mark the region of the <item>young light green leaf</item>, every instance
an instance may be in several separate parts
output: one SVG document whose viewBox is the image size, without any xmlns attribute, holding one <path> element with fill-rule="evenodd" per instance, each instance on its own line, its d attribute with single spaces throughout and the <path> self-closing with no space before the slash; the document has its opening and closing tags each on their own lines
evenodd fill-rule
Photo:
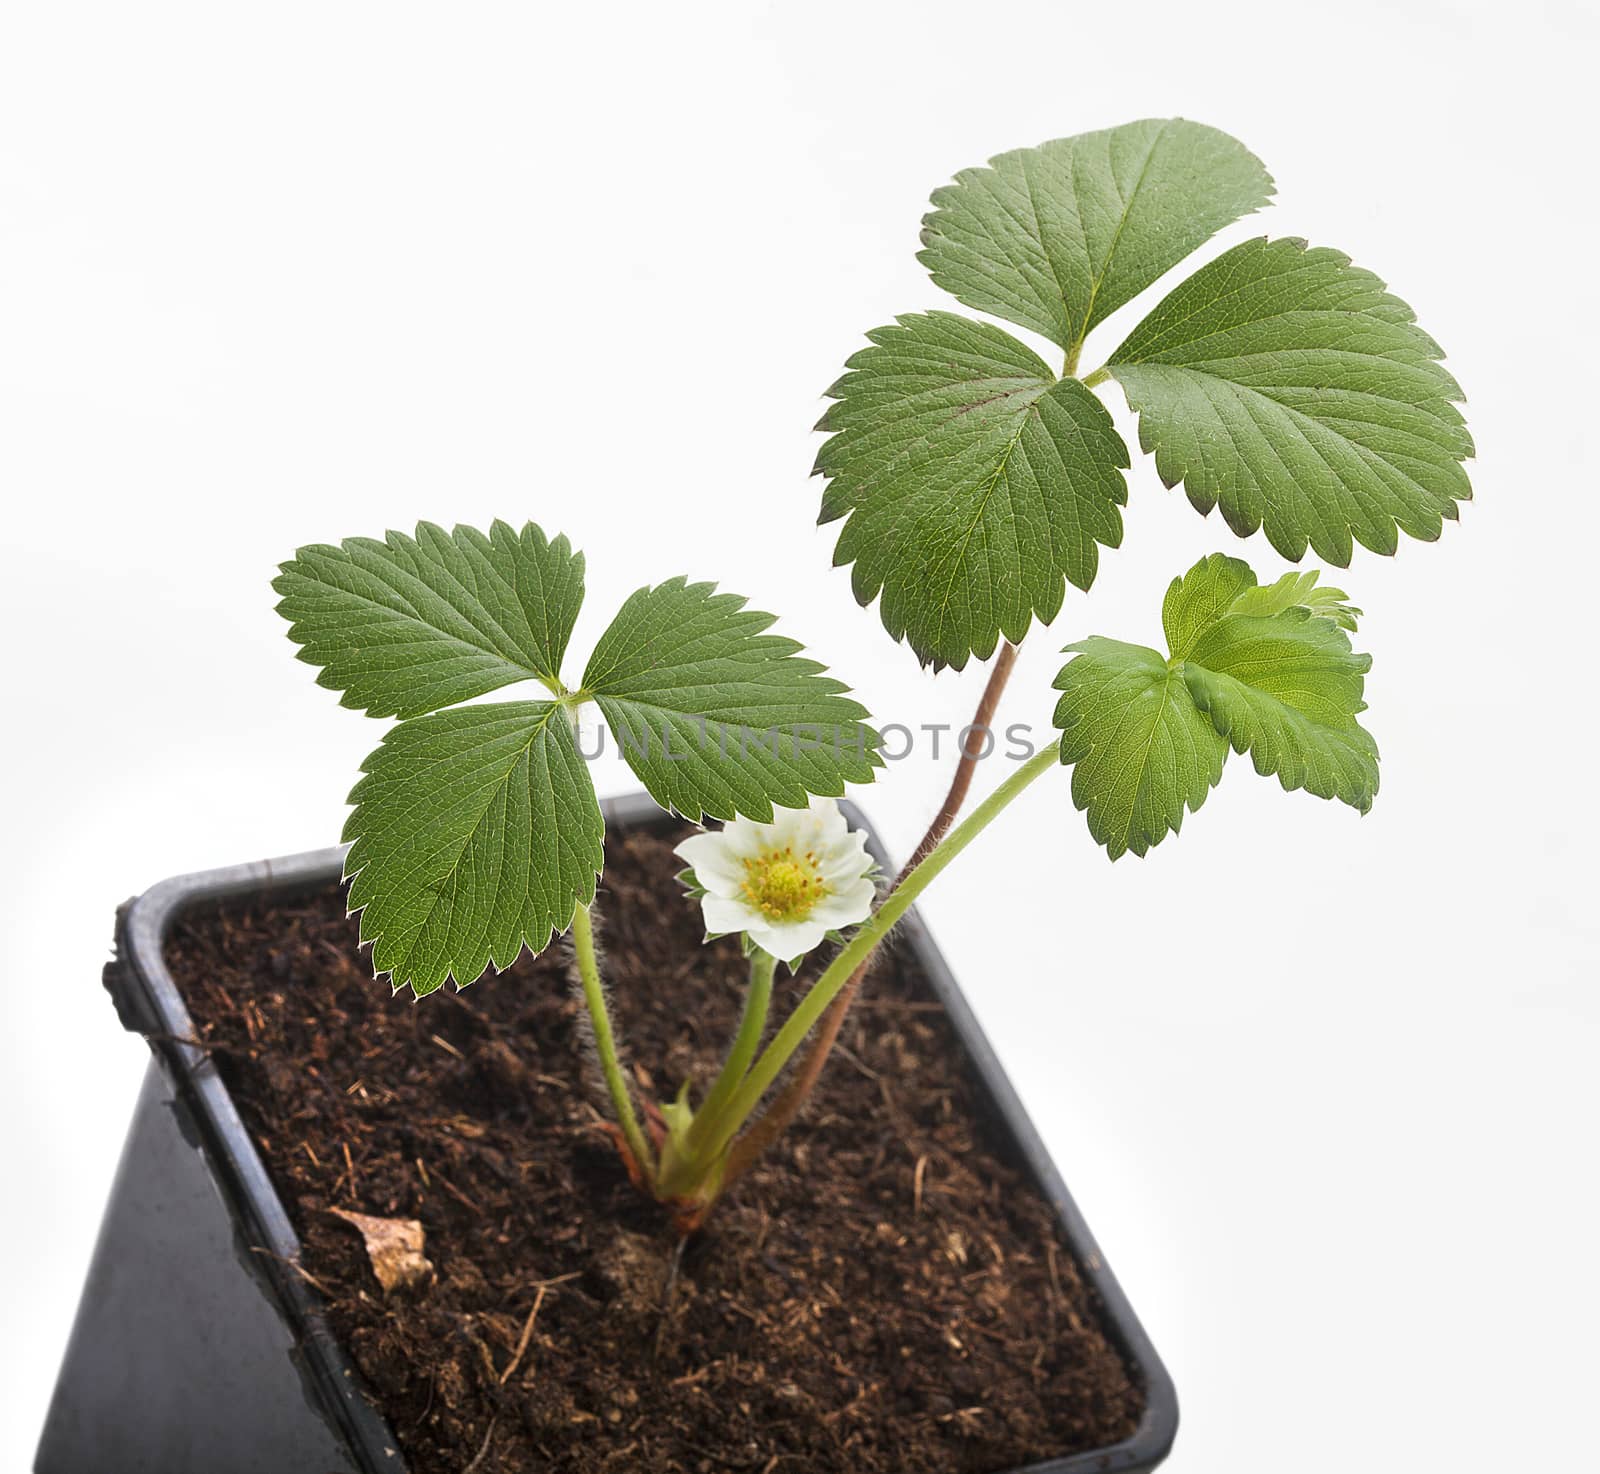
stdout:
<svg viewBox="0 0 1600 1474">
<path fill-rule="evenodd" d="M 1066 693 L 1056 707 L 1063 762 L 1074 764 L 1073 794 L 1079 808 L 1087 809 L 1091 831 L 1113 860 L 1129 848 L 1139 855 L 1179 827 L 1184 809 L 1197 810 L 1221 772 L 1228 747 L 1250 753 L 1258 774 L 1277 774 L 1283 787 L 1341 800 L 1365 813 L 1378 789 L 1377 746 L 1357 721 L 1369 657 L 1352 651 L 1348 635 L 1356 616 L 1339 590 L 1319 588 L 1316 573 L 1293 573 L 1262 589 L 1244 561 L 1213 553 L 1170 584 L 1161 611 L 1170 655 L 1097 637 L 1066 648 L 1079 653 L 1062 670 L 1055 685 Z"/>
<path fill-rule="evenodd" d="M 1259 774 L 1277 773 L 1285 789 L 1303 788 L 1323 798 L 1337 797 L 1366 813 L 1378 788 L 1377 745 L 1354 719 L 1365 707 L 1361 692 L 1370 657 L 1353 652 L 1346 631 L 1354 629 L 1359 611 L 1348 605 L 1342 589 L 1320 587 L 1318 570 L 1290 572 L 1269 586 L 1258 586 L 1254 572 L 1240 559 L 1212 553 L 1169 587 L 1162 610 L 1172 664 L 1181 670 L 1196 703 L 1238 752 L 1250 751 Z"/>
<path fill-rule="evenodd" d="M 1245 561 L 1218 553 L 1202 559 L 1186 575 L 1172 580 L 1163 601 L 1162 622 L 1171 658 L 1181 660 L 1187 656 L 1198 636 L 1231 610 L 1238 599 L 1256 588 L 1256 575 Z"/>
<path fill-rule="evenodd" d="M 1243 537 L 1263 526 L 1273 547 L 1292 560 L 1310 548 L 1341 567 L 1350 561 L 1353 540 L 1381 554 L 1395 551 L 1399 532 L 1432 541 L 1472 492 L 1461 462 L 1472 454 L 1472 442 L 1454 402 L 1463 396 L 1453 377 L 1438 363 L 1443 350 L 1416 326 L 1410 308 L 1387 292 L 1379 279 L 1331 249 L 1308 249 L 1301 240 L 1256 239 L 1228 251 L 1183 282 L 1132 332 L 1107 365 L 1140 417 L 1140 439 L 1168 487 L 1182 481 L 1193 504 L 1204 513 L 1218 505 L 1230 527 Z"/>
<path fill-rule="evenodd" d="M 1319 617 L 1329 619 L 1343 629 L 1354 632 L 1363 611 L 1348 602 L 1348 597 L 1341 588 L 1319 585 L 1320 569 L 1287 572 L 1275 584 L 1252 588 L 1239 595 L 1231 605 L 1231 613 L 1270 616 L 1298 606 Z"/>
<path fill-rule="evenodd" d="M 1087 590 L 1097 571 L 1098 545 L 1119 545 L 1128 452 L 1103 405 L 1075 379 L 1057 381 L 1038 356 L 1000 328 L 945 312 L 904 316 L 869 335 L 873 345 L 849 359 L 847 372 L 828 392 L 835 401 L 817 428 L 832 432 L 817 458 L 816 471 L 828 478 L 820 522 L 848 516 L 834 555 L 835 566 L 853 563 L 852 586 L 863 606 L 881 594 L 880 617 L 892 637 L 906 639 L 924 664 L 962 668 L 973 654 L 987 659 L 1001 636 L 1020 641 L 1035 616 L 1048 623 L 1060 609 L 1067 580 Z"/>
<path fill-rule="evenodd" d="M 596 700 L 627 761 L 657 802 L 692 819 L 745 817 L 769 821 L 773 805 L 803 809 L 812 795 L 838 796 L 847 782 L 868 782 L 879 764 L 877 734 L 861 720 L 867 712 L 793 640 L 767 632 L 775 617 L 746 607 L 744 598 L 679 578 L 633 593 L 602 636 L 585 672 L 581 696 Z"/>
<path fill-rule="evenodd" d="M 519 533 L 498 520 L 488 536 L 465 526 L 448 533 L 431 523 L 419 523 L 415 538 L 391 531 L 383 542 L 365 538 L 301 548 L 273 583 L 303 661 L 322 667 L 317 683 L 342 692 L 341 703 L 376 716 L 412 716 L 434 711 L 525 679 L 554 682 L 583 597 L 584 561 L 563 536 L 550 540 L 531 522 Z"/>
<path fill-rule="evenodd" d="M 965 170 L 931 197 L 935 208 L 924 220 L 922 261 L 936 282 L 967 305 L 1041 332 L 1074 356 L 1086 333 L 1225 226 L 1269 202 L 1273 184 L 1260 162 L 1238 142 L 1215 129 L 1180 119 L 1151 119 L 1000 155 L 983 168 Z"/>
<path fill-rule="evenodd" d="M 1269 617 L 1297 607 L 1352 632 L 1362 611 L 1349 604 L 1344 590 L 1319 584 L 1320 570 L 1296 570 L 1285 574 L 1272 585 L 1258 586 L 1254 571 L 1242 560 L 1218 552 L 1200 560 L 1183 576 L 1172 579 L 1163 602 L 1163 626 L 1172 660 L 1187 659 L 1199 638 L 1227 614 Z"/>
<path fill-rule="evenodd" d="M 1259 775 L 1276 774 L 1285 790 L 1303 789 L 1322 798 L 1334 798 L 1367 813 L 1379 787 L 1378 754 L 1374 740 L 1355 720 L 1364 709 L 1363 678 L 1371 657 L 1353 652 L 1347 634 L 1337 624 L 1301 606 L 1268 617 L 1231 613 L 1202 633 L 1180 670 L 1195 702 L 1238 753 L 1249 752 Z"/>
<path fill-rule="evenodd" d="M 421 997 L 453 977 L 459 986 L 471 983 L 490 965 L 507 968 L 525 946 L 537 952 L 570 923 L 575 905 L 592 901 L 603 860 L 603 819 L 567 713 L 557 702 L 519 702 L 462 707 L 398 723 L 368 759 L 350 799 L 355 807 L 346 827 L 349 907 L 360 912 L 360 940 L 373 943 L 373 968 Z"/>
<path fill-rule="evenodd" d="M 1228 744 L 1195 705 L 1181 673 L 1153 649 L 1095 636 L 1065 648 L 1077 653 L 1053 683 L 1062 693 L 1053 718 L 1061 732 L 1062 763 L 1073 764 L 1072 793 L 1075 805 L 1086 813 L 1091 833 L 1113 861 L 1129 850 L 1141 857 L 1170 832 L 1179 831 L 1185 809 L 1197 811 L 1222 775 Z"/>
</svg>

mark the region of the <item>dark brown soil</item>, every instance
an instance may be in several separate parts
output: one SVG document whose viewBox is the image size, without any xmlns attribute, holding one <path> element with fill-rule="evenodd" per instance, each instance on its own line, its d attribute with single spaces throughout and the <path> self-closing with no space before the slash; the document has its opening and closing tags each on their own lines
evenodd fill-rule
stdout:
<svg viewBox="0 0 1600 1474">
<path fill-rule="evenodd" d="M 979 1097 L 942 1011 L 904 957 L 886 960 L 856 1007 L 807 1117 L 721 1205 L 670 1275 L 676 1241 L 660 1210 L 635 1192 L 597 1122 L 602 1094 L 583 1059 L 581 1026 L 560 947 L 472 987 L 412 1003 L 371 978 L 336 890 L 299 900 L 192 915 L 169 940 L 169 963 L 288 1205 L 304 1244 L 303 1265 L 388 1416 L 414 1474 L 503 1471 L 798 1474 L 982 1474 L 1119 1441 L 1135 1430 L 1143 1397 L 1098 1326 L 1095 1308 L 1045 1204 L 979 1123 Z M 745 970 L 733 942 L 701 947 L 697 908 L 679 890 L 667 841 L 638 833 L 612 841 L 600 906 L 616 1012 L 642 1087 L 668 1097 L 687 1074 L 704 1086 L 735 1021 Z M 418 1297 L 384 1298 L 355 1231 L 329 1208 L 421 1219 L 438 1283 Z M 779 986 L 778 1009 L 798 995 L 794 981 Z"/>
</svg>

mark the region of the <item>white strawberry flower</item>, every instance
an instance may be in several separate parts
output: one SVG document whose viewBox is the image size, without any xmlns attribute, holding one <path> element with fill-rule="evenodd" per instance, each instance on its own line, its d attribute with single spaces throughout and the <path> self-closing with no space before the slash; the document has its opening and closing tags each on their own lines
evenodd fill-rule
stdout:
<svg viewBox="0 0 1600 1474">
<path fill-rule="evenodd" d="M 819 945 L 828 933 L 861 922 L 869 916 L 875 895 L 874 862 L 865 850 L 865 833 L 851 830 L 833 798 L 819 798 L 806 810 L 775 808 L 773 821 L 761 823 L 739 816 L 718 831 L 698 833 L 679 844 L 674 851 L 688 863 L 704 893 L 700 898 L 707 935 L 745 933 L 756 946 L 777 958 L 792 962 Z"/>
</svg>

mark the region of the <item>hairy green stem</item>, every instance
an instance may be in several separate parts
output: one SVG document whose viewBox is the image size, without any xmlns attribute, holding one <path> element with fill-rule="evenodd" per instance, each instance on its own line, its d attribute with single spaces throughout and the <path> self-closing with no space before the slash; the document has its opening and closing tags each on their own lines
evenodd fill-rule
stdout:
<svg viewBox="0 0 1600 1474">
<path fill-rule="evenodd" d="M 1110 376 L 1110 365 L 1105 365 L 1091 373 L 1082 380 L 1084 386 L 1091 389 L 1108 380 Z"/>
<path fill-rule="evenodd" d="M 654 1183 L 656 1172 L 653 1154 L 640 1124 L 617 1052 L 614 1034 L 597 960 L 590 908 L 579 903 L 573 913 L 572 932 L 584 998 L 592 1023 L 595 1046 L 616 1119 L 639 1171 L 648 1183 Z"/>
<path fill-rule="evenodd" d="M 743 1081 L 760 1045 L 767 1021 L 777 959 L 758 948 L 751 957 L 750 980 L 738 1029 L 723 1066 L 686 1134 L 690 1157 L 696 1157 L 712 1134 L 717 1119 Z"/>
<path fill-rule="evenodd" d="M 723 1186 L 730 1186 L 741 1177 L 799 1116 L 824 1071 L 850 1009 L 871 967 L 868 959 L 837 994 L 810 1036 L 804 1055 L 789 1072 L 781 1087 L 767 1102 L 759 1118 L 748 1124 L 730 1148 Z M 942 840 L 958 818 L 993 729 L 999 703 L 1017 659 L 1018 646 L 1005 641 L 995 661 L 963 742 L 960 758 L 944 800 L 909 858 L 889 889 L 895 889 Z"/>
<path fill-rule="evenodd" d="M 1060 762 L 1059 748 L 1053 742 L 1010 776 L 912 870 L 825 969 L 754 1064 L 715 1125 L 709 1144 L 708 1159 L 716 1161 L 834 998 L 934 878 L 1033 781 Z"/>
</svg>

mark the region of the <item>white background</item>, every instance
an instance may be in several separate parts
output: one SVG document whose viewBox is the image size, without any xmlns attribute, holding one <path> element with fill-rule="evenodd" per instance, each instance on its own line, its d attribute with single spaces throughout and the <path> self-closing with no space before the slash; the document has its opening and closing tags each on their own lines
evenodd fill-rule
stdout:
<svg viewBox="0 0 1600 1474">
<path fill-rule="evenodd" d="M 435 521 L 534 518 L 589 552 L 589 608 L 573 647 L 581 660 L 608 610 L 635 586 L 684 571 L 751 594 L 850 680 L 882 721 L 961 721 L 983 676 L 927 677 L 853 602 L 808 478 L 821 393 L 869 327 L 946 300 L 913 259 L 928 191 L 996 151 L 1150 115 L 1185 114 L 1241 136 L 1279 180 L 1278 204 L 1202 252 L 1265 230 L 1338 246 L 1385 277 L 1451 352 L 1478 439 L 1477 500 L 1439 544 L 1358 557 L 1341 582 L 1362 606 L 1385 788 L 1370 818 L 1277 789 L 1237 760 L 1202 812 L 1148 859 L 1106 864 L 1061 783 L 1038 787 L 930 896 L 926 912 L 1178 1384 L 1184 1415 L 1173 1471 L 1569 1468 L 1592 1439 L 1596 1270 L 1595 596 L 1593 12 L 1580 4 L 908 5 L 14 5 L 0 33 L 0 697 L 3 1179 L 0 1463 L 28 1463 L 146 1051 L 120 1031 L 97 982 L 117 901 L 169 874 L 331 843 L 376 724 L 341 708 L 290 655 L 267 582 L 297 544 Z M 1138 460 L 1123 549 L 1024 651 L 1005 718 L 1047 724 L 1059 645 L 1092 631 L 1151 641 L 1168 578 L 1218 547 L 1280 572 L 1270 548 L 1202 520 Z M 862 802 L 903 854 L 946 782 L 941 764 L 902 762 Z M 1097 332 L 1085 357 L 1114 346 L 1140 307 Z"/>
</svg>

